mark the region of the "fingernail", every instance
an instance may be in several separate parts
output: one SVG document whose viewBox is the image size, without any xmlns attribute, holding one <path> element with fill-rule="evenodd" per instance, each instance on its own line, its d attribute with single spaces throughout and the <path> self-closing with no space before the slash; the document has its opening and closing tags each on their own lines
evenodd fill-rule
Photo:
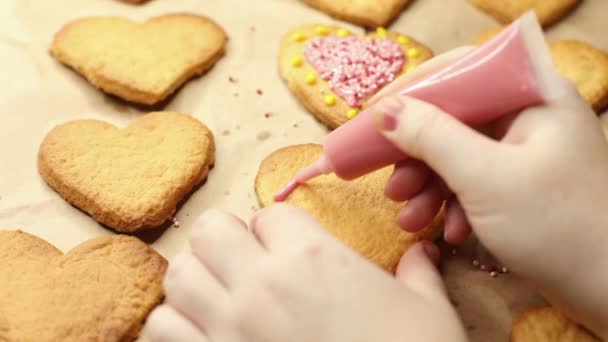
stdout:
<svg viewBox="0 0 608 342">
<path fill-rule="evenodd" d="M 440 251 L 438 247 L 434 244 L 433 243 L 428 241 L 424 241 L 423 243 L 422 241 L 423 247 L 423 248 L 425 252 L 429 258 L 434 264 L 438 264 L 440 259 Z"/>
<path fill-rule="evenodd" d="M 386 97 L 379 102 L 377 106 L 377 111 L 376 118 L 379 129 L 389 132 L 389 131 L 393 131 L 397 128 L 398 124 L 398 117 L 402 112 L 404 108 L 403 102 L 396 98 L 392 97 Z"/>
</svg>

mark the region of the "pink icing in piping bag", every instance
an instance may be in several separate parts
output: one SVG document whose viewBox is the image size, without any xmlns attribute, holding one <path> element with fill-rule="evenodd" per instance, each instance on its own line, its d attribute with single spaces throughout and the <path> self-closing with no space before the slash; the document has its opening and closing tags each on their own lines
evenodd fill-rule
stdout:
<svg viewBox="0 0 608 342">
<path fill-rule="evenodd" d="M 560 96 L 562 88 L 534 11 L 529 11 L 493 38 L 447 66 L 406 84 L 393 94 L 408 95 L 433 104 L 444 110 L 468 125 L 477 125 L 491 121 L 509 113 L 542 103 L 550 99 Z M 323 154 L 317 161 L 305 168 L 284 188 L 275 195 L 275 201 L 284 201 L 301 184 L 318 176 L 331 173 L 344 180 L 351 180 L 409 157 L 398 149 L 378 132 L 374 124 L 374 106 L 370 106 L 356 117 L 333 131 L 327 136 L 323 145 Z"/>
</svg>

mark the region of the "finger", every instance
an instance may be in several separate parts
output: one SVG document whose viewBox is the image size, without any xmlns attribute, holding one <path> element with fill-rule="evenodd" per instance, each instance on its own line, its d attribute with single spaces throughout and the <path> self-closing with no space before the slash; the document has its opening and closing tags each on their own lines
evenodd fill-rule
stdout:
<svg viewBox="0 0 608 342">
<path fill-rule="evenodd" d="M 227 293 L 220 283 L 213 276 L 200 262 L 197 257 L 190 253 L 184 253 L 177 256 L 171 263 L 166 276 L 164 284 L 166 295 L 166 302 L 180 312 L 200 329 L 205 330 L 205 324 L 213 325 L 216 319 L 216 312 L 227 302 Z"/>
<path fill-rule="evenodd" d="M 455 60 L 460 58 L 475 48 L 472 46 L 461 46 L 463 47 L 456 48 L 440 55 L 434 57 L 419 65 L 411 72 L 409 72 L 400 76 L 377 93 L 366 103 L 366 107 L 372 105 L 385 96 L 395 94 L 406 85 L 427 75 L 436 70 L 441 69 Z"/>
<path fill-rule="evenodd" d="M 278 250 L 292 248 L 298 245 L 309 245 L 311 241 L 317 241 L 329 238 L 329 235 L 320 225 L 320 224 L 304 211 L 291 205 L 281 203 L 263 209 L 254 216 L 250 224 L 251 229 L 263 246 L 268 250 Z"/>
<path fill-rule="evenodd" d="M 259 244 L 243 222 L 234 216 L 218 210 L 208 210 L 197 220 L 196 227 L 190 238 L 190 244 L 193 252 L 213 273 L 227 288 L 231 288 L 239 276 L 243 274 L 243 269 L 253 261 L 265 255 L 264 248 Z"/>
<path fill-rule="evenodd" d="M 422 192 L 407 202 L 405 206 L 398 215 L 397 221 L 400 227 L 409 232 L 416 232 L 421 230 L 428 226 L 432 223 L 439 212 L 445 199 L 449 196 L 449 192 L 443 183 L 439 179 L 435 178 L 432 182 L 428 184 Z"/>
<path fill-rule="evenodd" d="M 146 325 L 145 333 L 152 342 L 208 342 L 209 340 L 205 337 L 204 333 L 193 324 L 168 305 L 161 305 L 154 310 L 148 317 Z"/>
<path fill-rule="evenodd" d="M 385 191 L 386 196 L 396 202 L 402 202 L 410 199 L 422 191 L 431 176 L 431 172 L 425 164 L 417 160 L 410 158 L 397 164 L 387 184 Z"/>
<path fill-rule="evenodd" d="M 447 300 L 447 296 L 443 282 L 436 266 L 440 258 L 440 252 L 438 247 L 432 243 L 427 241 L 423 241 L 416 244 L 409 248 L 402 257 L 397 267 L 396 274 L 396 278 L 413 291 L 422 295 L 428 298 L 439 298 Z"/>
<path fill-rule="evenodd" d="M 471 227 L 466 217 L 464 210 L 456 198 L 453 198 L 448 201 L 445 217 L 444 240 L 451 244 L 460 244 L 465 241 L 471 232 Z"/>
<path fill-rule="evenodd" d="M 496 163 L 497 158 L 501 158 L 503 146 L 464 124 L 435 106 L 409 97 L 397 96 L 383 98 L 378 104 L 375 114 L 376 125 L 382 134 L 396 146 L 409 155 L 423 161 L 445 180 L 451 189 L 457 192 L 473 185 L 477 185 L 481 176 L 486 176 Z"/>
</svg>

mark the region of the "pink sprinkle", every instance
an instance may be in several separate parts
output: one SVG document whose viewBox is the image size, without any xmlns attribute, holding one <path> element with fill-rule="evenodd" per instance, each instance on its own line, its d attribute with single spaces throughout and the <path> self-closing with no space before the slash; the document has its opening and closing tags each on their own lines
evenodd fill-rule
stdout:
<svg viewBox="0 0 608 342">
<path fill-rule="evenodd" d="M 238 82 L 236 81 L 238 80 L 234 77 L 232 76 L 229 76 L 229 82 L 234 83 Z"/>
<path fill-rule="evenodd" d="M 304 53 L 307 60 L 319 73 L 321 78 L 327 81 L 331 89 L 352 107 L 360 107 L 367 98 L 374 94 L 382 87 L 396 78 L 402 69 L 405 62 L 405 57 L 399 45 L 391 40 L 386 38 L 374 39 L 364 39 L 356 37 L 341 37 L 329 36 L 327 37 L 318 37 L 308 42 Z"/>
<path fill-rule="evenodd" d="M 263 91 L 261 89 L 257 89 L 256 92 L 258 95 L 263 95 Z"/>
</svg>

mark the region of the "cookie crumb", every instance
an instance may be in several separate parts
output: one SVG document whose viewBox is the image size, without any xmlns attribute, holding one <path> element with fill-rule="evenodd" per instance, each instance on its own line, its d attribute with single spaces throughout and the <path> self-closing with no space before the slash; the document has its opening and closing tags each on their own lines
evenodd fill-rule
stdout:
<svg viewBox="0 0 608 342">
<path fill-rule="evenodd" d="M 258 141 L 263 141 L 268 139 L 271 135 L 271 133 L 267 131 L 263 131 L 258 132 L 256 138 Z"/>
<path fill-rule="evenodd" d="M 230 195 L 230 191 L 225 191 L 224 194 L 224 196 L 229 196 Z"/>
<path fill-rule="evenodd" d="M 236 130 L 240 130 L 240 125 L 236 125 L 235 128 Z"/>
<path fill-rule="evenodd" d="M 236 93 L 233 93 L 234 98 L 235 97 L 238 97 L 239 95 L 239 94 L 235 92 Z"/>
<path fill-rule="evenodd" d="M 251 32 L 255 32 L 256 30 L 255 26 L 250 26 L 250 30 Z"/>
<path fill-rule="evenodd" d="M 264 117 L 266 118 L 270 118 L 272 115 L 272 113 L 270 112 L 266 112 L 265 114 L 264 112 Z"/>
<path fill-rule="evenodd" d="M 263 95 L 263 91 L 261 89 L 257 89 L 256 92 L 258 95 Z"/>
<path fill-rule="evenodd" d="M 299 126 L 299 125 L 296 121 L 295 124 L 294 122 L 292 126 L 295 128 L 298 128 Z"/>
<path fill-rule="evenodd" d="M 176 219 L 178 218 L 173 217 L 170 219 L 173 224 L 174 227 L 179 228 L 180 226 L 180 222 Z"/>
<path fill-rule="evenodd" d="M 238 81 L 235 77 L 231 76 L 230 75 L 228 79 L 229 81 L 229 82 L 233 83 L 237 83 Z"/>
<path fill-rule="evenodd" d="M 228 129 L 224 130 L 223 130 L 221 134 L 222 136 L 226 136 L 230 135 L 230 130 L 226 130 Z"/>
</svg>

